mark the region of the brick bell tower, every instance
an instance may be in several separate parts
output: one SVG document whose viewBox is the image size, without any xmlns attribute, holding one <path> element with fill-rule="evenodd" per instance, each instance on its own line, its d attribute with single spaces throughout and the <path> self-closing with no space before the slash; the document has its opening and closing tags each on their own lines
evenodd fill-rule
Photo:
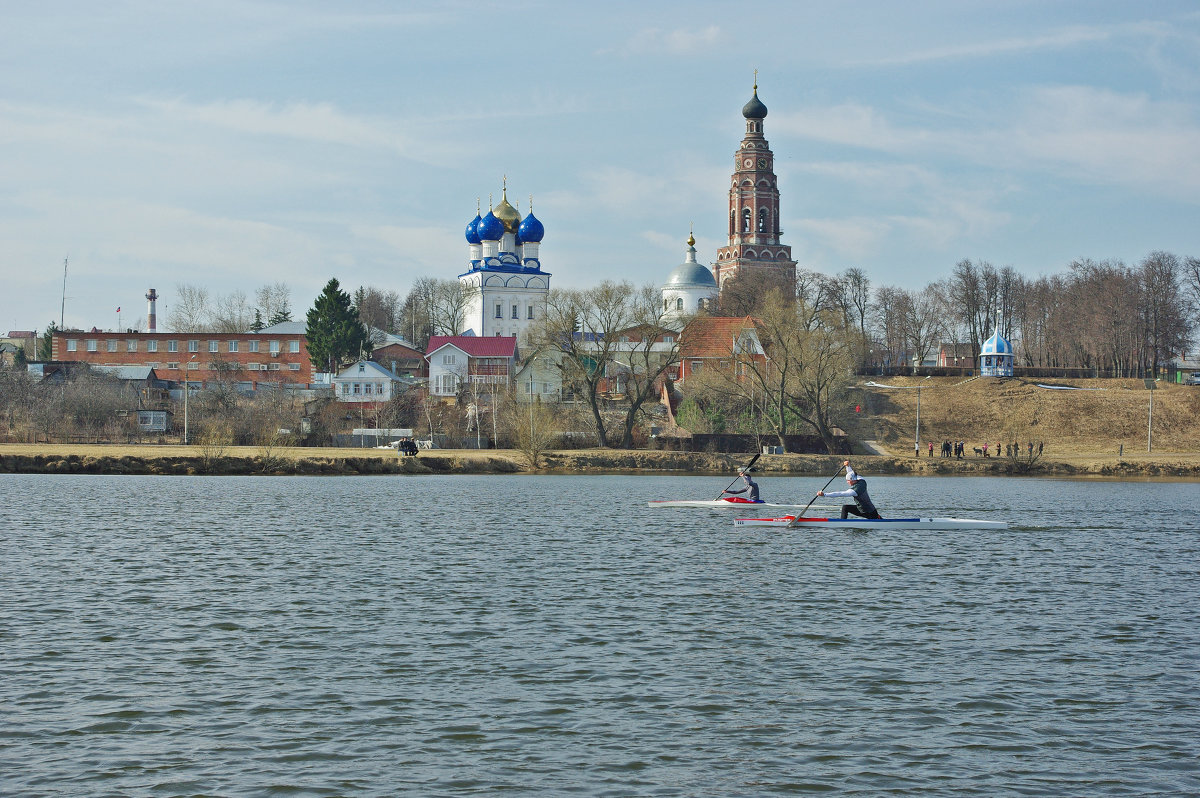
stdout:
<svg viewBox="0 0 1200 798">
<path fill-rule="evenodd" d="M 746 121 L 746 133 L 736 154 L 729 195 L 729 245 L 719 248 L 713 272 L 719 286 L 742 271 L 750 269 L 768 269 L 778 272 L 790 285 L 794 284 L 796 262 L 792 259 L 791 247 L 780 243 L 781 232 L 779 217 L 780 199 L 776 176 L 773 170 L 773 154 L 763 134 L 763 123 L 768 111 L 757 95 L 757 76 L 756 72 L 752 99 L 741 109 Z"/>
</svg>

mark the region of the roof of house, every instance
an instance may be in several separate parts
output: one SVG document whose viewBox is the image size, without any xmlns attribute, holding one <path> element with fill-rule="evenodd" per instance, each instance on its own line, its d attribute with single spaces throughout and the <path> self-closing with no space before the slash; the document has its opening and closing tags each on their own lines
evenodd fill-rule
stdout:
<svg viewBox="0 0 1200 798">
<path fill-rule="evenodd" d="M 732 354 L 734 341 L 747 329 L 754 330 L 756 322 L 752 316 L 738 317 L 711 317 L 701 316 L 690 321 L 681 333 L 680 344 L 682 357 L 728 357 Z"/>
<path fill-rule="evenodd" d="M 369 374 L 373 378 L 383 378 L 394 381 L 399 381 L 399 377 L 377 363 L 367 360 L 361 360 L 341 370 L 334 378 L 336 380 L 353 380 L 357 378 L 361 379 L 360 374 Z M 365 365 L 365 371 L 360 371 L 358 365 Z"/>
<path fill-rule="evenodd" d="M 451 345 L 473 357 L 514 357 L 516 353 L 516 338 L 511 336 L 482 337 L 478 336 L 432 336 L 427 347 L 427 356 L 431 355 L 444 346 Z"/>
<path fill-rule="evenodd" d="M 126 381 L 142 381 L 158 378 L 153 367 L 132 365 L 91 365 L 92 369 Z"/>
<path fill-rule="evenodd" d="M 307 328 L 307 323 L 302 321 L 286 321 L 267 326 L 258 331 L 258 334 L 265 335 L 277 335 L 306 334 Z M 255 332 L 252 329 L 248 332 Z"/>
<path fill-rule="evenodd" d="M 372 359 L 377 356 L 389 355 L 394 356 L 401 356 L 418 359 L 423 357 L 422 353 L 417 349 L 407 342 L 399 341 L 377 346 L 372 350 Z"/>
<path fill-rule="evenodd" d="M 26 331 L 16 330 L 14 331 L 8 331 L 7 337 L 11 339 L 29 339 L 37 337 L 35 331 Z"/>
</svg>

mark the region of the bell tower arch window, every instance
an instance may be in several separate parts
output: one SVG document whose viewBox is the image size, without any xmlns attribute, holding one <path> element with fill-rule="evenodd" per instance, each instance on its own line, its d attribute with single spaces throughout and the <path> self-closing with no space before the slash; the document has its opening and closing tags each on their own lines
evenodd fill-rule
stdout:
<svg viewBox="0 0 1200 798">
<path fill-rule="evenodd" d="M 749 207 L 742 210 L 742 232 L 747 233 L 751 232 L 751 225 L 752 213 Z"/>
<path fill-rule="evenodd" d="M 761 208 L 758 213 L 758 220 L 757 231 L 761 233 L 768 231 L 768 221 L 769 213 L 766 208 Z"/>
</svg>

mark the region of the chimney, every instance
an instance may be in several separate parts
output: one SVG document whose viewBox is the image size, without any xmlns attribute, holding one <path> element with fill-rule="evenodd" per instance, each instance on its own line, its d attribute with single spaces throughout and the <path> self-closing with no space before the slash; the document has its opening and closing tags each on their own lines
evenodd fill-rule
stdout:
<svg viewBox="0 0 1200 798">
<path fill-rule="evenodd" d="M 147 332 L 151 333 L 156 332 L 156 306 L 157 294 L 155 289 L 151 288 L 145 296 L 148 301 L 148 313 Z"/>
</svg>

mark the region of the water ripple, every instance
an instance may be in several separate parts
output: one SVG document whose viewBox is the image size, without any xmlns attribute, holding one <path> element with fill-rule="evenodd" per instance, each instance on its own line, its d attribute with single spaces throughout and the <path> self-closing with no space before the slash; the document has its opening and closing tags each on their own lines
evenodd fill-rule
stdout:
<svg viewBox="0 0 1200 798">
<path fill-rule="evenodd" d="M 457 795 L 477 793 L 679 796 L 805 794 L 960 796 L 1190 794 L 1200 793 L 1200 633 L 1192 609 L 1200 588 L 1200 521 L 1170 508 L 1191 506 L 1194 484 L 876 477 L 871 492 L 888 514 L 968 514 L 1014 521 L 1007 532 L 735 532 L 727 517 L 700 511 L 646 511 L 646 499 L 715 494 L 723 479 L 605 477 L 205 478 L 15 476 L 0 480 L 6 495 L 22 497 L 0 508 L 0 795 Z M 820 485 L 804 478 L 763 478 L 771 498 L 809 497 Z"/>
</svg>

